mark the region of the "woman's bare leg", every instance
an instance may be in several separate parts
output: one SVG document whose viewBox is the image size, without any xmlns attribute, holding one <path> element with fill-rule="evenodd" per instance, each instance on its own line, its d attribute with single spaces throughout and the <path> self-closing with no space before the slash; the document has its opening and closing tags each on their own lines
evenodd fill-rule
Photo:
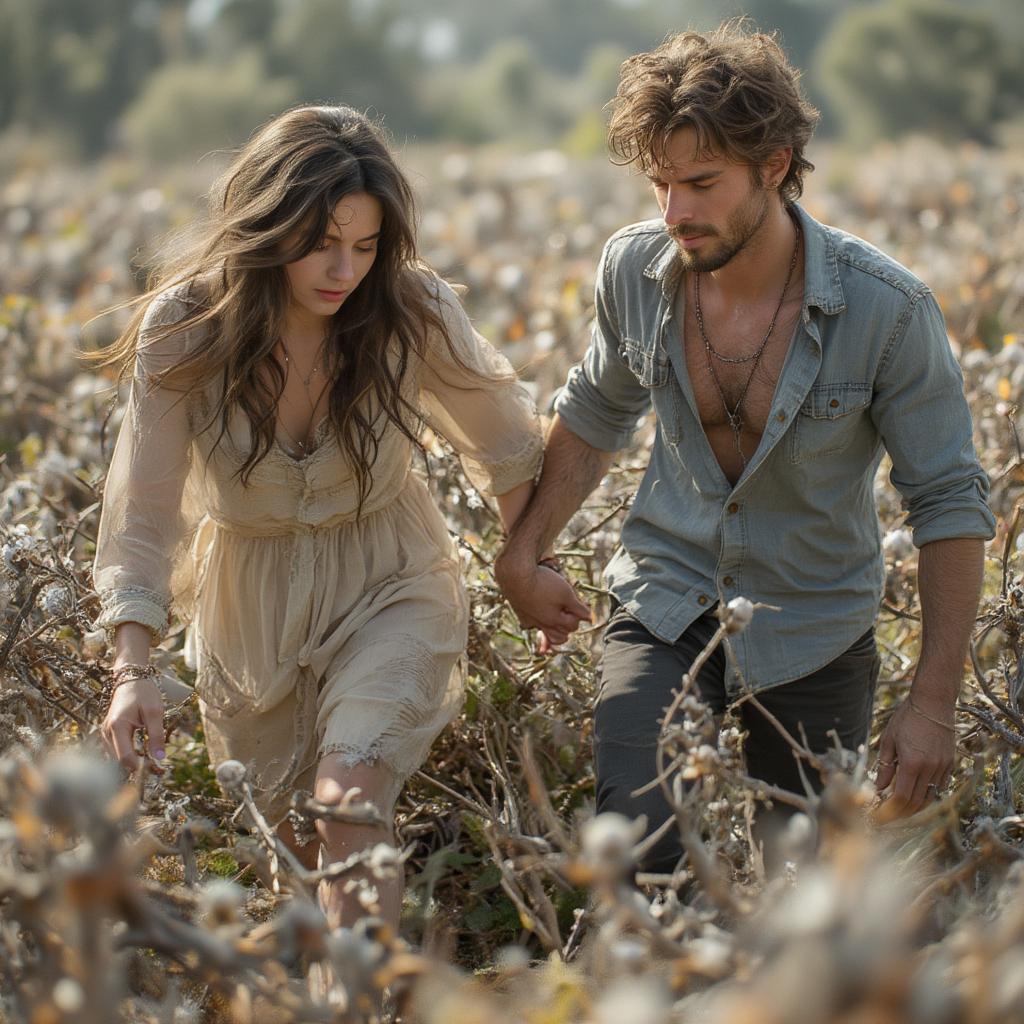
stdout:
<svg viewBox="0 0 1024 1024">
<path fill-rule="evenodd" d="M 299 843 L 290 820 L 286 819 L 278 825 L 276 832 L 277 836 L 296 857 L 301 865 L 308 870 L 314 870 L 318 867 L 319 842 L 315 841 L 308 842 L 304 845 Z"/>
<path fill-rule="evenodd" d="M 389 769 L 375 764 L 344 765 L 339 755 L 328 754 L 321 762 L 318 768 L 314 794 L 317 800 L 329 804 L 339 803 L 346 791 L 357 788 L 361 791 L 360 799 L 374 803 L 389 820 L 386 826 L 362 826 L 319 820 L 317 826 L 324 854 L 325 866 L 343 860 L 353 853 L 364 850 L 382 842 L 394 844 L 394 829 L 390 820 L 393 810 L 389 803 L 394 778 Z M 400 866 L 396 878 L 378 879 L 367 869 L 357 870 L 332 883 L 324 883 L 321 888 L 320 899 L 331 927 L 350 927 L 368 912 L 359 901 L 357 892 L 344 892 L 347 881 L 363 879 L 377 890 L 380 915 L 397 933 L 399 922 L 403 883 Z"/>
</svg>

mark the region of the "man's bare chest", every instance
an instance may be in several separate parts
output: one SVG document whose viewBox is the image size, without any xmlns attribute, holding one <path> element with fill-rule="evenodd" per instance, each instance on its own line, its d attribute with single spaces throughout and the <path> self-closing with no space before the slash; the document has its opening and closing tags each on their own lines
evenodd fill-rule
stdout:
<svg viewBox="0 0 1024 1024">
<path fill-rule="evenodd" d="M 731 418 L 740 420 L 745 434 L 759 436 L 763 433 L 799 316 L 801 303 L 799 299 L 782 307 L 771 333 L 760 350 L 767 324 L 738 325 L 734 337 L 719 329 L 720 340 L 709 332 L 707 341 L 702 334 L 692 309 L 688 308 L 682 322 L 684 334 L 677 341 L 683 348 L 687 370 L 699 418 L 706 431 L 729 425 Z"/>
</svg>

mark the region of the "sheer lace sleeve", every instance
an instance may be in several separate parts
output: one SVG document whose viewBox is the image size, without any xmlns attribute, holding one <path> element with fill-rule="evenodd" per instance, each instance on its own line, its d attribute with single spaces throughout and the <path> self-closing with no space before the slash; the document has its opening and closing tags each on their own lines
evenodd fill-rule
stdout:
<svg viewBox="0 0 1024 1024">
<path fill-rule="evenodd" d="M 436 282 L 437 300 L 455 350 L 467 368 L 460 367 L 441 338 L 431 338 L 420 382 L 423 413 L 428 425 L 447 439 L 459 453 L 468 478 L 479 490 L 488 495 L 504 494 L 517 485 L 538 475 L 542 458 L 543 440 L 537 411 L 527 391 L 515 380 L 510 362 L 475 331 L 451 288 L 442 282 Z"/>
<path fill-rule="evenodd" d="M 189 302 L 178 289 L 159 295 L 150 306 L 142 323 L 128 406 L 118 435 L 106 480 L 94 568 L 94 581 L 103 607 L 97 624 L 108 629 L 128 620 L 148 626 L 156 643 L 166 634 L 171 603 L 171 576 L 175 564 L 181 557 L 186 528 L 182 510 L 182 495 L 190 464 L 192 428 L 186 392 L 156 385 L 151 376 L 171 366 L 184 353 L 187 341 L 185 331 L 166 336 L 162 329 L 183 319 Z"/>
</svg>

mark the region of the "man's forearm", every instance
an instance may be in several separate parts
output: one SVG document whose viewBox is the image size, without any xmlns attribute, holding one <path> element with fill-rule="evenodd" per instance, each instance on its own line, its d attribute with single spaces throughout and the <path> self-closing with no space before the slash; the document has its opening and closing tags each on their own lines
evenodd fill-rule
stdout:
<svg viewBox="0 0 1024 1024">
<path fill-rule="evenodd" d="M 984 562 L 984 541 L 972 538 L 951 538 L 928 543 L 920 549 L 918 569 L 918 587 L 922 613 L 922 645 L 912 691 L 914 702 L 951 709 L 958 696 L 967 651 L 976 618 L 983 580 Z"/>
<path fill-rule="evenodd" d="M 516 522 L 498 562 L 507 566 L 520 561 L 535 563 L 551 546 L 558 535 L 608 470 L 614 454 L 594 448 L 568 429 L 556 415 L 550 430 L 545 449 L 543 472 L 529 504 Z"/>
<path fill-rule="evenodd" d="M 908 701 L 902 703 L 888 721 L 880 740 L 876 784 L 880 793 L 894 787 L 878 811 L 877 820 L 884 822 L 914 814 L 944 791 L 956 766 L 955 706 L 981 591 L 984 565 L 984 541 L 970 538 L 950 538 L 931 542 L 921 547 L 918 569 L 918 584 L 923 624 L 921 650 Z"/>
</svg>

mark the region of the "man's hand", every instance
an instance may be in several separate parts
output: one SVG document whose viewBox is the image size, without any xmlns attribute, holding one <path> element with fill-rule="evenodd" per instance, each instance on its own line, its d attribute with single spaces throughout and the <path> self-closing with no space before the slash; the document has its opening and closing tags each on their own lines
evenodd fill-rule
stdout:
<svg viewBox="0 0 1024 1024">
<path fill-rule="evenodd" d="M 883 822 L 914 814 L 946 789 L 953 767 L 955 754 L 954 712 L 983 580 L 984 542 L 974 538 L 948 538 L 925 544 L 919 552 L 918 587 L 922 612 L 922 646 L 910 695 L 893 715 L 882 737 L 876 785 L 880 792 L 893 783 L 892 791 L 877 813 L 877 819 Z"/>
<path fill-rule="evenodd" d="M 876 813 L 876 820 L 883 823 L 915 814 L 940 795 L 945 789 L 951 776 L 955 756 L 954 707 L 944 703 L 936 707 L 919 705 L 919 697 L 908 697 L 893 714 L 884 731 L 880 745 L 876 786 L 880 793 L 892 785 L 892 790 Z"/>
<path fill-rule="evenodd" d="M 509 526 L 509 537 L 494 563 L 494 576 L 525 628 L 539 628 L 543 634 L 539 647 L 540 653 L 547 653 L 552 647 L 565 642 L 581 621 L 591 621 L 591 611 L 577 596 L 569 582 L 556 571 L 540 564 L 562 530 L 611 465 L 613 453 L 594 448 L 566 427 L 556 413 L 547 439 L 541 476 L 527 506 L 517 516 L 511 500 L 504 519 Z"/>
<path fill-rule="evenodd" d="M 500 557 L 494 567 L 495 577 L 502 591 L 524 627 L 541 629 L 540 653 L 547 653 L 554 647 L 566 642 L 581 621 L 592 621 L 589 607 L 579 599 L 570 583 L 559 573 L 546 566 L 534 564 L 514 564 Z"/>
</svg>

